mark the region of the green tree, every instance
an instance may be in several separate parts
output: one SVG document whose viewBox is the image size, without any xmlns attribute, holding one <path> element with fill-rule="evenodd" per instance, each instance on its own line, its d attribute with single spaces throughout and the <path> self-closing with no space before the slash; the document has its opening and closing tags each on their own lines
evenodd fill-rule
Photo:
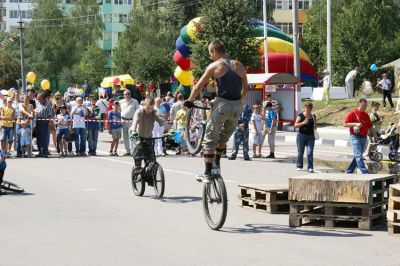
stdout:
<svg viewBox="0 0 400 266">
<path fill-rule="evenodd" d="M 379 1 L 371 0 L 338 0 L 332 2 L 332 54 L 333 82 L 337 84 L 344 84 L 344 80 L 347 73 L 356 66 L 359 71 L 359 77 L 368 77 L 369 72 L 368 68 L 373 63 L 383 64 L 400 57 L 400 52 L 398 49 L 400 42 L 400 17 L 398 12 L 400 5 L 397 0 L 383 0 Z M 307 11 L 304 29 L 304 41 L 303 46 L 317 66 L 320 71 L 326 66 L 326 0 L 316 1 L 311 8 Z M 356 89 L 362 80 L 357 78 Z"/>
<path fill-rule="evenodd" d="M 250 66 L 257 67 L 259 59 L 259 41 L 252 37 L 251 26 L 249 21 L 254 18 L 254 9 L 251 2 L 244 0 L 210 0 L 200 9 L 200 16 L 202 17 L 201 26 L 201 30 L 198 34 L 198 41 L 193 47 L 193 59 L 195 66 L 195 74 L 198 78 L 210 62 L 209 56 L 207 48 L 210 41 L 217 39 L 223 41 L 228 51 L 230 58 L 239 60 L 246 66 Z"/>
<path fill-rule="evenodd" d="M 12 86 L 17 86 L 16 80 L 21 78 L 20 75 L 20 65 L 19 42 L 19 36 L 13 35 L 9 33 L 4 32 L 0 32 L 0 85 L 2 89 L 6 89 Z"/>
<path fill-rule="evenodd" d="M 60 19 L 65 18 L 62 11 L 58 5 L 58 2 L 53 0 L 40 0 L 34 2 L 33 17 L 33 21 L 27 25 L 26 38 L 26 55 L 28 68 L 35 71 L 39 79 L 37 79 L 39 82 L 42 77 L 47 79 L 56 80 L 62 68 L 72 66 L 76 60 L 75 51 L 75 40 L 71 38 L 72 34 L 71 28 L 67 26 L 61 26 Z"/>
<path fill-rule="evenodd" d="M 114 51 L 113 60 L 117 67 L 117 70 L 121 73 L 127 72 L 137 79 L 149 82 L 150 81 L 160 82 L 169 78 L 172 73 L 172 57 L 174 49 L 169 37 L 168 32 L 160 17 L 159 12 L 147 12 L 136 8 L 133 13 Z"/>
<path fill-rule="evenodd" d="M 88 47 L 86 51 L 82 54 L 82 58 L 79 64 L 79 69 L 83 78 L 89 82 L 90 84 L 98 86 L 106 75 L 108 71 L 103 67 L 107 62 L 107 57 L 102 49 L 96 45 L 93 45 Z"/>
<path fill-rule="evenodd" d="M 71 17 L 74 17 L 69 23 L 74 35 L 74 39 L 76 40 L 76 46 L 84 50 L 96 43 L 102 35 L 104 28 L 104 24 L 102 20 L 102 17 L 99 13 L 99 6 L 96 0 L 75 0 L 72 8 L 70 13 Z"/>
</svg>

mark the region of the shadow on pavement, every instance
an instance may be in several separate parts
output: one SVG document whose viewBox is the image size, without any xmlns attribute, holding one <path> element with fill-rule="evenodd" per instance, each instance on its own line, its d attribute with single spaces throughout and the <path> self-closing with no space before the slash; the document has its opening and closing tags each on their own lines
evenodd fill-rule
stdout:
<svg viewBox="0 0 400 266">
<path fill-rule="evenodd" d="M 177 197 L 163 197 L 165 198 L 161 199 L 161 202 L 170 203 L 189 203 L 199 201 L 203 200 L 202 199 L 202 197 L 184 196 L 181 196 Z"/>
<path fill-rule="evenodd" d="M 36 194 L 25 192 L 21 193 L 11 192 L 6 192 L 6 194 L 1 196 L 1 197 L 8 196 L 20 197 L 25 196 L 33 196 Z"/>
<path fill-rule="evenodd" d="M 296 228 L 292 228 L 287 226 L 277 225 L 272 225 L 250 224 L 246 224 L 244 228 L 234 228 L 224 227 L 220 232 L 231 233 L 247 234 L 264 233 L 276 233 L 297 235 L 324 237 L 367 237 L 373 235 L 366 233 L 359 233 L 347 231 L 341 231 L 337 230 L 331 231 L 322 231 L 318 229 L 314 231 L 308 230 L 304 230 Z"/>
</svg>

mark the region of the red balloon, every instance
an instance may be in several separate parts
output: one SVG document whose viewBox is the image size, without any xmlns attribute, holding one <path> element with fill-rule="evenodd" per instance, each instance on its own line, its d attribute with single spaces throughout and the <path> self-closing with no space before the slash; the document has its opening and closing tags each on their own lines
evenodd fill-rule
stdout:
<svg viewBox="0 0 400 266">
<path fill-rule="evenodd" d="M 118 85 L 120 83 L 120 79 L 117 77 L 115 77 L 113 81 L 114 85 Z"/>
<path fill-rule="evenodd" d="M 190 69 L 191 67 L 191 62 L 189 58 L 184 57 L 177 49 L 173 57 L 174 62 L 183 70 L 186 71 Z"/>
</svg>

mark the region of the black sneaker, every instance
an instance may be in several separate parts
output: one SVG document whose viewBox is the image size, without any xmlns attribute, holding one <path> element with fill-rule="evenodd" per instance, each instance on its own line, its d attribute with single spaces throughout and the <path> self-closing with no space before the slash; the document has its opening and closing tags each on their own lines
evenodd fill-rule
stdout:
<svg viewBox="0 0 400 266">
<path fill-rule="evenodd" d="M 275 158 L 274 154 L 269 154 L 269 155 L 264 158 L 274 159 Z"/>
<path fill-rule="evenodd" d="M 229 159 L 227 160 L 236 160 L 236 157 L 232 156 L 227 158 Z"/>
<path fill-rule="evenodd" d="M 213 179 L 212 175 L 206 174 L 198 174 L 200 175 L 196 175 L 196 179 L 198 182 L 207 183 L 211 183 Z"/>
<path fill-rule="evenodd" d="M 252 160 L 248 157 L 243 159 L 246 161 L 250 161 Z"/>
<path fill-rule="evenodd" d="M 0 195 L 5 195 L 8 193 L 6 191 L 0 188 Z"/>
</svg>

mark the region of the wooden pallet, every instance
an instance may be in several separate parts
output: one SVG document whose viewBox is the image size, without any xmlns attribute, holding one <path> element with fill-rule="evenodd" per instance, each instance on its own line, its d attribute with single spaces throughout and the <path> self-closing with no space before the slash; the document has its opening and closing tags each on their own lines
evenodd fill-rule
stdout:
<svg viewBox="0 0 400 266">
<path fill-rule="evenodd" d="M 371 204 L 384 203 L 388 200 L 389 195 L 388 191 L 391 184 L 397 183 L 398 177 L 395 175 L 380 175 L 376 174 L 366 175 L 357 175 L 341 174 L 318 174 L 289 178 L 289 200 L 297 201 L 322 202 L 339 202 Z"/>
<path fill-rule="evenodd" d="M 385 216 L 387 208 L 387 204 L 374 204 L 376 205 L 362 204 L 336 203 L 316 202 L 292 202 L 291 200 L 290 204 L 289 227 L 299 227 L 305 225 L 323 226 L 328 229 L 331 228 L 357 228 L 361 230 L 370 230 L 378 226 L 384 225 L 385 221 Z"/>
<path fill-rule="evenodd" d="M 288 214 L 289 212 L 288 190 L 287 185 L 239 185 L 240 192 L 238 197 L 239 197 L 239 207 L 249 208 L 273 214 Z"/>
<path fill-rule="evenodd" d="M 392 235 L 400 236 L 400 223 L 388 222 L 387 227 L 388 225 L 388 232 L 391 236 Z"/>
</svg>

